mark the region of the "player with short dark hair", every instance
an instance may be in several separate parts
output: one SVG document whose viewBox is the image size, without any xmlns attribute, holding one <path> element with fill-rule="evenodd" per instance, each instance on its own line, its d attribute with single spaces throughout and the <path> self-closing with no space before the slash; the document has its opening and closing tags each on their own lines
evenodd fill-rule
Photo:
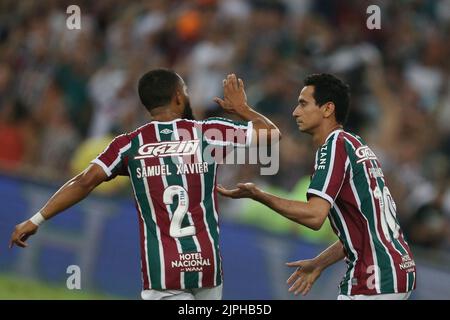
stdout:
<svg viewBox="0 0 450 320">
<path fill-rule="evenodd" d="M 314 88 L 313 97 L 317 105 L 320 106 L 330 101 L 334 103 L 335 107 L 335 117 L 337 123 L 342 125 L 346 123 L 348 117 L 350 106 L 350 97 L 349 86 L 343 83 L 341 80 L 330 74 L 314 74 L 307 76 L 304 80 L 304 86 L 313 86 Z"/>
<path fill-rule="evenodd" d="M 119 175 L 129 176 L 132 184 L 139 220 L 143 290 L 141 294 L 143 299 L 222 299 L 222 266 L 219 245 L 219 227 L 217 207 L 216 186 L 217 161 L 215 152 L 225 145 L 236 147 L 258 144 L 259 134 L 265 131 L 279 132 L 278 128 L 269 120 L 248 106 L 242 80 L 231 74 L 224 81 L 224 99 L 215 98 L 216 102 L 225 110 L 236 114 L 244 122 L 236 122 L 222 118 L 212 118 L 201 121 L 194 121 L 186 86 L 182 78 L 172 70 L 156 69 L 145 74 L 139 81 L 139 94 L 142 103 L 151 114 L 153 120 L 130 133 L 119 135 L 109 145 L 84 171 L 69 181 L 55 193 L 43 208 L 30 219 L 16 226 L 11 238 L 10 247 L 14 244 L 25 248 L 27 238 L 37 232 L 40 224 L 85 198 L 96 186 Z"/>
<path fill-rule="evenodd" d="M 138 92 L 141 102 L 150 113 L 155 108 L 169 104 L 177 89 L 179 89 L 184 83 L 183 79 L 176 73 L 165 69 L 155 69 L 144 74 L 140 79 L 138 85 Z M 194 120 L 194 118 L 189 99 L 184 99 L 185 107 L 182 119 Z"/>
<path fill-rule="evenodd" d="M 217 188 L 222 195 L 234 198 L 251 198 L 268 206 L 278 213 L 298 223 L 318 231 L 328 216 L 332 226 L 339 240 L 313 259 L 288 263 L 288 266 L 299 267 L 288 280 L 291 292 L 306 294 L 325 268 L 345 258 L 348 265 L 347 271 L 340 285 L 339 299 L 407 299 L 416 285 L 416 271 L 413 256 L 396 217 L 396 206 L 387 186 L 378 158 L 360 137 L 343 130 L 349 107 L 349 88 L 341 80 L 330 74 L 314 74 L 306 78 L 298 100 L 298 104 L 293 113 L 300 131 L 312 135 L 313 142 L 317 147 L 315 168 L 307 194 L 307 202 L 283 199 L 263 191 L 252 183 L 238 184 L 236 189 L 228 190 L 222 187 Z"/>
</svg>

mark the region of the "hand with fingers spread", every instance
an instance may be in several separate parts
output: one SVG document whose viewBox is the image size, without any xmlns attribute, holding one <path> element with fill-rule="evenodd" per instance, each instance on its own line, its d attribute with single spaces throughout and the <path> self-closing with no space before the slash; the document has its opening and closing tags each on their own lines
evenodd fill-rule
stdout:
<svg viewBox="0 0 450 320">
<path fill-rule="evenodd" d="M 38 229 L 38 226 L 29 220 L 27 220 L 17 225 L 16 226 L 14 231 L 12 234 L 10 241 L 9 248 L 12 248 L 14 244 L 15 245 L 16 245 L 23 248 L 27 247 L 28 245 L 25 241 L 32 235 L 36 233 Z"/>
<path fill-rule="evenodd" d="M 238 79 L 235 74 L 229 74 L 226 79 L 223 80 L 224 94 L 224 99 L 222 99 L 217 97 L 213 99 L 218 105 L 226 111 L 230 113 L 235 113 L 240 114 L 250 108 L 247 104 L 247 99 L 242 79 Z"/>
<path fill-rule="evenodd" d="M 312 287 L 314 283 L 320 276 L 323 269 L 313 258 L 308 260 L 302 260 L 291 262 L 286 263 L 287 266 L 292 267 L 297 267 L 296 271 L 287 279 L 287 284 L 291 285 L 288 291 L 293 292 L 296 296 L 300 293 L 304 296 L 309 292 Z"/>
<path fill-rule="evenodd" d="M 233 189 L 227 189 L 220 185 L 217 186 L 217 190 L 221 195 L 232 198 L 236 199 L 243 198 L 254 198 L 258 191 L 260 191 L 255 185 L 254 183 L 237 183 L 237 188 Z"/>
</svg>

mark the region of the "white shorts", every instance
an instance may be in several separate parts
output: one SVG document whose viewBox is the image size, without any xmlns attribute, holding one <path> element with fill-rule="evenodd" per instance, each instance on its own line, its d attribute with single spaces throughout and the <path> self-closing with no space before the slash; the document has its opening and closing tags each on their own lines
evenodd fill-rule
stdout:
<svg viewBox="0 0 450 320">
<path fill-rule="evenodd" d="M 342 294 L 337 297 L 337 300 L 407 300 L 412 292 L 407 292 L 405 293 L 381 294 L 371 295 L 351 295 L 353 296 L 346 295 L 342 295 Z"/>
<path fill-rule="evenodd" d="M 223 286 L 219 284 L 219 286 L 208 288 L 187 289 L 181 290 L 157 290 L 153 289 L 147 290 L 143 290 L 141 293 L 141 298 L 144 300 L 221 300 L 222 296 Z"/>
</svg>

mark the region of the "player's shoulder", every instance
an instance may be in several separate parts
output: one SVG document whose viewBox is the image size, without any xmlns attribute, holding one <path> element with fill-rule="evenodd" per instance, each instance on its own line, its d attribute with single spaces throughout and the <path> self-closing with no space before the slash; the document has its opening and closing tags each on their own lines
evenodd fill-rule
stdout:
<svg viewBox="0 0 450 320">
<path fill-rule="evenodd" d="M 346 131 L 342 129 L 334 131 L 328 135 L 323 145 L 319 149 L 321 153 L 328 149 L 330 153 L 332 150 L 336 150 L 336 152 L 344 153 L 348 153 L 349 149 L 355 150 L 365 144 L 364 143 L 361 138 L 357 135 L 351 132 Z"/>
<path fill-rule="evenodd" d="M 144 136 L 146 132 L 150 130 L 154 131 L 155 129 L 154 123 L 150 122 L 149 122 L 132 131 L 123 133 L 119 135 L 114 138 L 114 142 L 120 144 L 128 144 L 140 134 L 144 134 Z"/>
<path fill-rule="evenodd" d="M 151 122 L 149 122 L 141 126 L 130 132 L 125 133 L 121 136 L 126 136 L 130 141 L 136 137 L 140 134 L 149 130 L 154 130 L 154 124 Z"/>
<path fill-rule="evenodd" d="M 339 143 L 341 143 L 350 147 L 354 149 L 360 148 L 361 146 L 365 146 L 365 143 L 363 139 L 358 135 L 354 133 L 347 131 L 342 130 L 339 134 L 338 139 Z"/>
<path fill-rule="evenodd" d="M 343 130 L 341 128 L 330 133 L 325 140 L 325 141 L 321 148 L 326 147 L 324 146 L 341 145 L 344 143 L 345 139 L 346 135 L 345 137 L 346 132 Z"/>
</svg>

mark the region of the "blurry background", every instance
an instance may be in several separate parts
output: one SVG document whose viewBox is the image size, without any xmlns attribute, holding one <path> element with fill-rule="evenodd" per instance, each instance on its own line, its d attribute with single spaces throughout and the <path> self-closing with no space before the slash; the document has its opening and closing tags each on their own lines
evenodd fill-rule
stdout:
<svg viewBox="0 0 450 320">
<path fill-rule="evenodd" d="M 361 135 L 378 155 L 397 205 L 399 219 L 413 249 L 418 267 L 418 289 L 412 296 L 416 299 L 450 299 L 450 38 L 450 0 L 420 0 L 384 1 L 271 0 L 158 0 L 129 2 L 114 0 L 84 1 L 29 1 L 1 0 L 0 8 L 0 299 L 56 298 L 139 298 L 140 274 L 136 215 L 127 178 L 107 183 L 95 195 L 44 225 L 26 250 L 7 250 L 8 240 L 15 224 L 32 215 L 63 182 L 83 169 L 117 134 L 132 130 L 150 119 L 137 98 L 137 78 L 154 67 L 169 67 L 181 74 L 188 84 L 191 102 L 197 118 L 222 115 L 211 98 L 222 95 L 221 81 L 227 73 L 234 72 L 244 79 L 250 104 L 269 117 L 281 128 L 283 135 L 280 148 L 280 170 L 276 176 L 260 176 L 258 165 L 222 166 L 219 181 L 228 187 L 240 181 L 253 181 L 272 192 L 285 197 L 304 199 L 313 165 L 314 152 L 309 136 L 299 133 L 292 114 L 305 75 L 316 72 L 335 73 L 351 85 L 352 110 L 347 129 Z M 336 239 L 328 224 L 319 232 L 308 231 L 252 202 L 221 200 L 222 236 L 226 299 L 290 299 L 285 281 L 291 272 L 283 262 L 313 257 Z M 323 275 L 308 298 L 336 299 L 338 282 L 345 272 L 345 263 L 339 263 Z M 68 265 L 80 265 L 82 272 L 82 290 L 69 291 L 65 286 Z M 381 7 L 381 30 L 366 29 L 367 8 L 372 3 Z M 81 8 L 81 30 L 68 30 L 66 8 L 75 3 Z"/>
</svg>

